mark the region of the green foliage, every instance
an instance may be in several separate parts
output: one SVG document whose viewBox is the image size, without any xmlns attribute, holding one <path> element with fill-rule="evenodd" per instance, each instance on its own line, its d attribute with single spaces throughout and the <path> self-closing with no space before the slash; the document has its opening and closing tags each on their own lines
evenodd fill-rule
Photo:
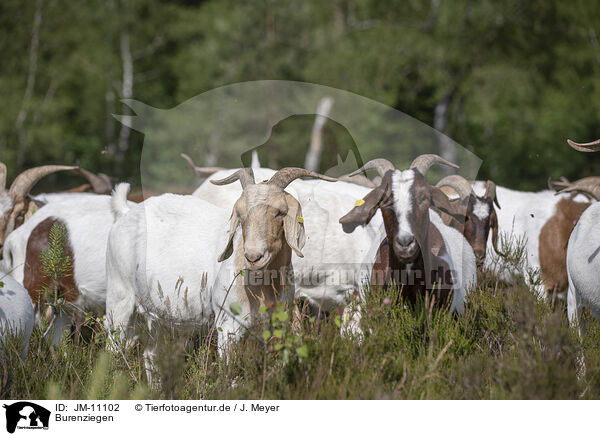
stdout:
<svg viewBox="0 0 600 436">
<path fill-rule="evenodd" d="M 269 2 L 240 4 L 231 0 L 194 3 L 153 1 L 73 2 L 62 0 L 51 2 L 5 0 L 0 7 L 0 48 L 4 56 L 0 69 L 0 100 L 5 104 L 0 119 L 0 153 L 12 176 L 28 166 L 50 162 L 72 163 L 77 160 L 86 168 L 107 172 L 122 179 L 137 181 L 143 134 L 132 131 L 124 146 L 117 145 L 124 130 L 112 114 L 130 114 L 130 109 L 122 103 L 124 60 L 121 43 L 127 34 L 133 69 L 133 97 L 154 107 L 171 108 L 200 93 L 226 84 L 261 79 L 299 80 L 341 88 L 383 102 L 433 126 L 436 108 L 443 100 L 448 103 L 443 131 L 484 160 L 479 176 L 516 189 L 543 189 L 548 176 L 576 178 L 596 173 L 599 156 L 584 156 L 565 146 L 566 137 L 583 141 L 599 138 L 600 96 L 599 63 L 600 10 L 592 0 L 579 0 L 569 3 L 537 1 L 471 2 L 414 2 L 341 0 L 334 2 Z M 302 163 L 309 140 L 313 117 L 305 115 L 275 131 L 264 159 L 271 167 Z M 395 158 L 400 132 L 389 131 L 390 140 L 384 145 L 357 143 L 364 155 Z M 234 144 L 218 143 L 212 164 L 239 166 Z M 335 128 L 325 135 L 327 144 L 351 140 L 344 131 Z M 74 180 L 64 176 L 52 176 L 40 185 L 73 186 Z M 202 145 L 219 139 L 208 132 L 196 138 L 170 138 Z M 165 178 L 178 180 L 178 166 L 168 162 L 160 165 Z M 392 129 L 385 119 L 376 124 L 381 133 Z M 197 163 L 206 164 L 204 155 Z"/>
<path fill-rule="evenodd" d="M 266 358 L 266 353 L 274 353 L 281 361 L 285 365 L 290 364 L 290 358 L 295 355 L 300 361 L 308 356 L 308 349 L 307 345 L 303 343 L 302 333 L 298 324 L 301 320 L 297 319 L 299 315 L 293 311 L 291 317 L 284 304 L 280 302 L 270 307 L 264 306 L 259 307 L 259 314 L 264 314 L 262 318 L 262 338 L 265 343 L 264 353 Z"/>
<path fill-rule="evenodd" d="M 54 222 L 50 230 L 48 240 L 48 248 L 43 251 L 40 255 L 40 259 L 42 266 L 42 271 L 45 276 L 53 280 L 57 280 L 69 275 L 72 269 L 73 264 L 72 260 L 65 252 L 65 243 L 67 240 L 67 231 L 65 226 L 58 222 Z"/>
</svg>

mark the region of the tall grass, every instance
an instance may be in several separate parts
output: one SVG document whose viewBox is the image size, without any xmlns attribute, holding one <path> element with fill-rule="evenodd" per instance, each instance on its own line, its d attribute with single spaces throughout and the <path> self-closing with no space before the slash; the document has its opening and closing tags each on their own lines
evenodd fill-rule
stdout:
<svg viewBox="0 0 600 436">
<path fill-rule="evenodd" d="M 147 386 L 142 354 L 145 334 L 135 346 L 114 355 L 105 352 L 106 333 L 93 317 L 86 317 L 87 337 L 64 338 L 59 348 L 50 348 L 39 329 L 34 329 L 27 358 L 21 363 L 16 355 L 9 356 L 6 364 L 13 374 L 13 381 L 4 393 L 7 398 L 56 399 L 125 399 L 129 398 L 178 399 L 549 399 L 600 398 L 600 325 L 596 320 L 588 319 L 586 336 L 582 342 L 568 325 L 564 303 L 551 305 L 534 297 L 523 279 L 507 288 L 495 274 L 479 273 L 478 286 L 468 297 L 465 314 L 458 316 L 436 306 L 428 295 L 413 307 L 404 306 L 399 289 L 370 289 L 363 307 L 362 323 L 363 337 L 340 335 L 340 313 L 321 318 L 304 315 L 300 324 L 293 324 L 290 309 L 279 305 L 262 310 L 261 319 L 233 348 L 227 360 L 219 358 L 214 341 L 207 341 L 205 331 L 191 338 L 182 336 L 176 325 L 161 326 L 156 370 L 161 386 Z M 586 374 L 578 379 L 576 361 L 582 352 L 585 358 Z M 522 256 L 516 254 L 511 261 L 517 264 Z"/>
<path fill-rule="evenodd" d="M 165 327 L 161 336 L 157 369 L 162 384 L 152 389 L 146 385 L 141 346 L 135 346 L 122 355 L 111 355 L 104 351 L 104 331 L 97 325 L 92 340 L 76 342 L 66 337 L 59 348 L 50 348 L 37 328 L 34 332 L 26 360 L 21 364 L 16 357 L 9 361 L 14 379 L 4 396 L 11 398 L 49 398 L 88 399 L 116 398 L 241 399 L 249 398 L 298 399 L 446 399 L 600 398 L 600 326 L 593 320 L 588 321 L 588 335 L 581 344 L 574 331 L 569 329 L 563 305 L 553 308 L 533 297 L 527 288 L 498 289 L 488 286 L 481 286 L 469 295 L 466 313 L 460 317 L 436 308 L 426 298 L 413 307 L 388 303 L 399 290 L 374 290 L 368 294 L 362 325 L 365 334 L 362 339 L 341 337 L 336 316 L 323 319 L 305 318 L 301 326 L 294 329 L 288 320 L 275 327 L 288 329 L 285 334 L 267 334 L 275 308 L 234 347 L 228 360 L 220 359 L 213 346 L 203 346 L 201 341 L 188 341 L 177 336 L 177 329 Z M 581 350 L 585 355 L 587 372 L 580 381 L 576 376 L 576 356 Z"/>
</svg>

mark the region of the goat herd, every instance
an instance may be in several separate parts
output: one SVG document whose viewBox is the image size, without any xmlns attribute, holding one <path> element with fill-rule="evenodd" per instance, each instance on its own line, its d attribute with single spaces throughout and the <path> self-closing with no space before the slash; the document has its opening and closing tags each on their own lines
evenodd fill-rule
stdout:
<svg viewBox="0 0 600 436">
<path fill-rule="evenodd" d="M 241 169 L 198 168 L 183 154 L 197 176 L 208 177 L 191 195 L 164 194 L 130 202 L 128 184 L 118 184 L 113 191 L 110 178 L 70 166 L 43 166 L 24 171 L 6 191 L 6 167 L 0 163 L 0 359 L 7 335 L 17 333 L 22 342 L 21 357 L 26 357 L 28 341 L 36 320 L 50 322 L 47 338 L 56 344 L 72 323 L 70 314 L 47 305 L 49 277 L 41 255 L 49 248 L 49 237 L 58 225 L 63 231 L 63 244 L 69 270 L 54 278 L 57 296 L 71 306 L 104 316 L 110 350 L 136 339 L 134 316 L 143 318 L 151 332 L 161 321 L 168 320 L 184 335 L 187 330 L 212 325 L 218 332 L 218 351 L 226 357 L 230 344 L 236 341 L 259 315 L 261 306 L 280 301 L 304 300 L 315 314 L 343 309 L 342 334 L 360 335 L 361 304 L 370 286 L 400 285 L 405 304 L 412 304 L 427 291 L 436 292 L 438 302 L 461 315 L 468 292 L 476 286 L 477 268 L 492 269 L 508 283 L 518 274 L 530 279 L 532 290 L 542 298 L 567 293 L 569 320 L 582 329 L 577 317 L 585 304 L 595 316 L 600 316 L 600 228 L 600 202 L 600 177 L 548 183 L 553 190 L 522 192 L 497 186 L 492 182 L 470 182 L 457 175 L 446 176 L 433 187 L 424 178 L 433 164 L 458 167 L 435 154 L 417 156 L 409 168 L 402 171 L 385 159 L 372 159 L 357 171 L 336 179 L 300 168 L 266 169 L 257 164 Z M 41 178 L 58 171 L 75 171 L 88 179 L 89 183 L 67 192 L 29 196 L 29 191 Z M 520 272 L 497 261 L 505 256 L 498 245 L 500 229 L 510 239 L 524 242 L 526 259 Z M 156 363 L 156 342 L 151 334 L 143 354 L 149 378 Z M 573 148 L 586 152 L 600 150 L 600 140 L 586 144 L 569 143 Z M 534 281 L 531 271 L 541 271 L 541 281 Z"/>
</svg>

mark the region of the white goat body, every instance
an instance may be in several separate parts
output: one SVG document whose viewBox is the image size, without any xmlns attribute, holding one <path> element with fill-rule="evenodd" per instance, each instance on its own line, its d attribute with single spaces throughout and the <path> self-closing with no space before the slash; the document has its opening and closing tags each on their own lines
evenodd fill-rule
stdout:
<svg viewBox="0 0 600 436">
<path fill-rule="evenodd" d="M 182 324 L 202 325 L 208 323 L 213 312 L 213 292 L 217 283 L 217 276 L 221 266 L 216 259 L 226 243 L 227 226 L 229 212 L 197 198 L 172 194 L 163 194 L 136 205 L 117 219 L 110 233 L 107 256 L 107 317 L 113 324 L 113 328 L 126 326 L 136 308 L 151 317 L 177 321 Z M 219 297 L 215 294 L 215 304 Z"/>
<path fill-rule="evenodd" d="M 591 312 L 596 318 L 600 318 L 600 203 L 594 203 L 584 211 L 573 230 L 569 239 L 567 251 L 567 272 L 569 286 L 567 296 L 568 317 L 571 324 L 577 324 L 581 310 L 585 307 L 589 308 Z"/>
<path fill-rule="evenodd" d="M 209 323 L 215 321 L 220 353 L 232 338 L 238 338 L 249 324 L 251 311 L 243 292 L 244 277 L 238 274 L 243 268 L 239 229 L 234 240 L 234 256 L 218 263 L 219 255 L 227 243 L 230 212 L 196 197 L 171 194 L 163 194 L 127 208 L 123 207 L 127 186 L 118 185 L 113 196 L 113 208 L 116 219 L 108 239 L 107 262 L 107 329 L 112 333 L 117 331 L 120 340 L 130 340 L 132 331 L 125 334 L 136 312 L 144 317 L 152 334 L 160 322 L 167 322 L 177 327 L 182 335 L 208 327 Z M 156 337 L 151 337 L 144 351 L 149 379 L 152 371 L 156 346 Z M 241 313 L 231 314 L 230 307 L 233 302 L 240 303 Z"/>
</svg>

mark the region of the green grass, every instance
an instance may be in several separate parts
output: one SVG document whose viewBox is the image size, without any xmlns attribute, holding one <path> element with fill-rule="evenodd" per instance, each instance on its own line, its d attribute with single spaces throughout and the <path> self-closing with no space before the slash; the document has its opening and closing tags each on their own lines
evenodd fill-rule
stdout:
<svg viewBox="0 0 600 436">
<path fill-rule="evenodd" d="M 592 319 L 587 323 L 588 334 L 581 344 L 575 331 L 568 326 L 564 304 L 558 304 L 553 308 L 547 303 L 537 301 L 524 285 L 508 289 L 499 287 L 494 277 L 481 275 L 478 288 L 470 294 L 465 314 L 458 316 L 437 308 L 425 300 L 410 308 L 404 308 L 402 304 L 386 304 L 385 296 L 394 301 L 398 290 L 373 290 L 368 295 L 362 322 L 364 336 L 361 340 L 340 336 L 339 317 L 333 316 L 322 320 L 305 318 L 299 330 L 293 330 L 290 318 L 277 320 L 275 326 L 269 325 L 274 313 L 286 313 L 273 308 L 263 315 L 263 321 L 235 346 L 228 361 L 218 358 L 214 348 L 201 338 L 193 344 L 178 336 L 175 328 L 164 327 L 161 335 L 158 370 L 162 383 L 160 388 L 151 388 L 146 384 L 141 345 L 136 346 L 116 356 L 104 352 L 105 336 L 98 324 L 90 342 L 64 340 L 60 348 L 51 349 L 36 328 L 33 333 L 27 358 L 22 365 L 15 356 L 9 356 L 7 366 L 13 369 L 13 381 L 4 393 L 7 398 L 98 399 L 146 398 L 207 399 L 528 399 L 555 399 L 600 398 L 600 325 Z M 585 357 L 586 375 L 577 379 L 577 357 L 582 351 Z M 269 329 L 269 338 L 265 343 L 263 333 Z"/>
</svg>

